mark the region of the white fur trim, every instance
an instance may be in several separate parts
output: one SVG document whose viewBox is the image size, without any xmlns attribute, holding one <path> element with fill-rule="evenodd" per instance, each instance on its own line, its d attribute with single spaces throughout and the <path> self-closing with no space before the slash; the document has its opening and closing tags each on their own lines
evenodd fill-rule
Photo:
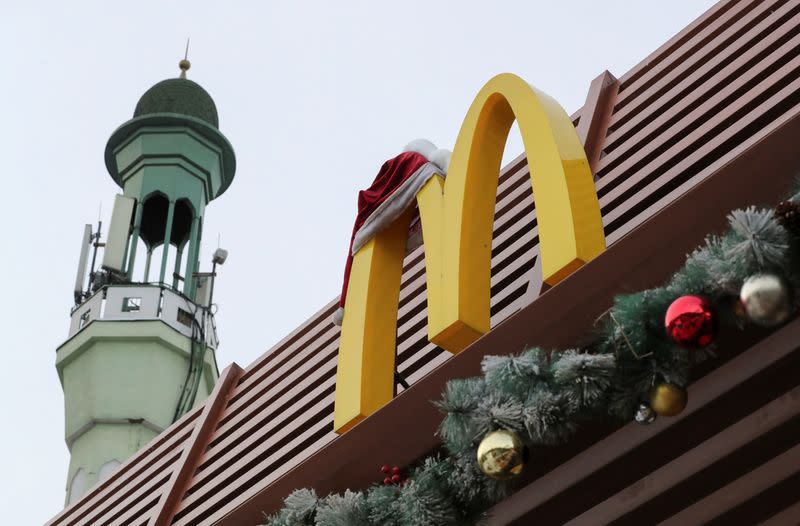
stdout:
<svg viewBox="0 0 800 526">
<path fill-rule="evenodd" d="M 452 154 L 451 150 L 443 149 L 436 149 L 430 156 L 428 160 L 437 166 L 441 170 L 446 174 L 449 168 L 449 165 Z"/>
<path fill-rule="evenodd" d="M 338 326 L 342 326 L 343 319 L 344 313 L 344 309 L 343 307 L 339 307 L 333 314 L 331 320 L 334 325 Z"/>
<path fill-rule="evenodd" d="M 436 174 L 443 175 L 442 170 L 432 163 L 426 163 L 415 172 L 368 217 L 353 239 L 352 254 L 354 254 L 378 233 L 400 217 L 407 209 L 415 204 L 416 195 L 428 180 Z"/>
<path fill-rule="evenodd" d="M 403 152 L 415 152 L 421 154 L 426 160 L 430 160 L 430 156 L 433 152 L 437 150 L 437 146 L 428 140 L 420 138 L 421 139 L 416 139 L 410 142 L 404 147 Z"/>
</svg>

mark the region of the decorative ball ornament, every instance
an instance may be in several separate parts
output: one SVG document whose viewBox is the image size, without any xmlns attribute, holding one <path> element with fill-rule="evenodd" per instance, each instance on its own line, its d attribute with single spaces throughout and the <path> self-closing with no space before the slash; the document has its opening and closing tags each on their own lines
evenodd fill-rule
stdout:
<svg viewBox="0 0 800 526">
<path fill-rule="evenodd" d="M 657 416 L 656 412 L 649 405 L 645 403 L 641 403 L 638 408 L 635 414 L 634 418 L 637 423 L 641 425 L 648 425 L 652 423 L 656 420 Z"/>
<path fill-rule="evenodd" d="M 650 402 L 650 407 L 658 416 L 674 416 L 680 413 L 685 407 L 688 401 L 688 394 L 685 389 L 676 385 L 669 383 L 663 383 L 654 387 L 651 393 Z"/>
<path fill-rule="evenodd" d="M 477 459 L 479 467 L 485 475 L 498 480 L 509 480 L 515 478 L 521 474 L 527 461 L 528 449 L 516 433 L 506 430 L 497 430 L 486 435 L 479 445 L 477 452 Z"/>
<path fill-rule="evenodd" d="M 747 318 L 755 324 L 764 327 L 771 327 L 784 323 L 792 315 L 792 300 L 790 288 L 786 282 L 779 276 L 765 273 L 752 276 L 746 279 L 740 291 L 740 301 Z"/>
<path fill-rule="evenodd" d="M 714 339 L 716 328 L 715 318 L 709 300 L 700 296 L 688 295 L 675 299 L 667 310 L 665 317 L 665 325 L 668 336 L 679 345 L 689 348 L 699 348 L 708 345 Z"/>
</svg>

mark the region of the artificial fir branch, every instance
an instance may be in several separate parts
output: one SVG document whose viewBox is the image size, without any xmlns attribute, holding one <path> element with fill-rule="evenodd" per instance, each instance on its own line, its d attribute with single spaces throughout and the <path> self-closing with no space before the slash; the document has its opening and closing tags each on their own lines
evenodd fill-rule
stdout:
<svg viewBox="0 0 800 526">
<path fill-rule="evenodd" d="M 527 399 L 523 410 L 524 422 L 528 437 L 528 442 L 541 445 L 555 445 L 565 442 L 578 426 L 573 417 L 577 409 L 575 405 L 570 402 L 567 395 L 560 393 L 554 393 L 542 388 L 542 390 L 534 391 Z"/>
<path fill-rule="evenodd" d="M 800 235 L 800 203 L 792 201 L 782 201 L 774 208 L 774 213 L 779 224 L 794 236 Z"/>
<path fill-rule="evenodd" d="M 401 488 L 395 485 L 381 485 L 371 487 L 367 493 L 366 498 L 366 504 L 368 516 L 371 524 L 380 524 L 388 526 L 396 526 L 399 522 L 397 511 L 397 506 L 399 493 Z"/>
<path fill-rule="evenodd" d="M 284 507 L 278 515 L 271 522 L 271 526 L 313 526 L 317 507 L 320 502 L 314 490 L 308 489 L 300 489 L 292 492 L 284 501 Z"/>
<path fill-rule="evenodd" d="M 566 397 L 569 403 L 578 410 L 585 410 L 593 408 L 602 401 L 610 385 L 615 366 L 615 359 L 613 354 L 603 354 L 595 355 L 574 350 L 570 350 L 561 354 L 552 367 L 554 380 L 559 389 Z"/>
<path fill-rule="evenodd" d="M 798 299 L 800 247 L 797 231 L 800 193 L 788 204 L 782 204 L 775 210 L 750 208 L 729 214 L 730 230 L 722 236 L 708 235 L 704 245 L 687 256 L 686 263 L 661 287 L 616 297 L 610 310 L 603 317 L 596 339 L 582 349 L 546 352 L 535 348 L 514 356 L 494 356 L 483 358 L 482 377 L 449 381 L 437 406 L 445 414 L 439 432 L 450 457 L 426 459 L 403 486 L 374 486 L 365 492 L 349 492 L 319 499 L 312 490 L 297 490 L 285 499 L 284 508 L 267 520 L 270 526 L 411 525 L 440 526 L 477 523 L 488 509 L 509 494 L 511 486 L 481 474 L 475 459 L 478 442 L 488 432 L 495 429 L 515 430 L 527 444 L 545 446 L 565 442 L 585 419 L 613 416 L 627 422 L 657 382 L 687 385 L 694 353 L 678 347 L 666 337 L 663 322 L 666 309 L 675 298 L 689 293 L 707 296 L 723 321 L 734 318 L 731 307 L 743 280 L 753 273 L 767 271 L 780 273 L 790 282 Z"/>
<path fill-rule="evenodd" d="M 316 510 L 315 524 L 319 526 L 368 526 L 371 524 L 368 513 L 365 496 L 363 493 L 346 490 L 343 495 L 332 494 L 321 500 Z"/>
<path fill-rule="evenodd" d="M 486 384 L 480 378 L 472 378 L 468 379 L 458 379 L 448 382 L 445 389 L 445 393 L 442 400 L 435 405 L 446 415 L 441 424 L 439 433 L 450 452 L 454 453 L 468 449 L 473 445 L 475 435 L 474 428 L 474 418 L 481 402 L 484 398 L 486 393 Z"/>
<path fill-rule="evenodd" d="M 449 467 L 446 462 L 433 458 L 427 458 L 416 472 L 411 480 L 402 487 L 397 504 L 401 525 L 437 526 L 442 525 L 455 525 L 459 516 L 459 509 L 457 503 L 450 493 L 450 489 L 446 482 L 448 475 Z"/>
<path fill-rule="evenodd" d="M 486 385 L 495 392 L 523 398 L 535 386 L 550 380 L 547 357 L 537 349 L 533 349 L 516 356 L 485 356 L 482 362 L 482 368 Z"/>
</svg>

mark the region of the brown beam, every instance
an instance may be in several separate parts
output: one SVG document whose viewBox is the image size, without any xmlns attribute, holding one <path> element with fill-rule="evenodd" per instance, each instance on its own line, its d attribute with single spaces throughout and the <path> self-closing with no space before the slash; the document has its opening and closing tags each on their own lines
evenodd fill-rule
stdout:
<svg viewBox="0 0 800 526">
<path fill-rule="evenodd" d="M 786 422 L 800 413 L 800 386 L 798 386 L 704 442 L 632 484 L 568 522 L 566 526 L 589 526 L 610 523 L 634 509 L 640 506 L 735 451 Z M 751 357 L 763 348 L 763 344 L 748 352 Z M 632 431 L 631 426 L 618 432 L 620 433 Z M 794 330 L 795 337 L 800 335 Z"/>
<path fill-rule="evenodd" d="M 175 509 L 184 495 L 193 474 L 197 466 L 197 462 L 206 448 L 220 417 L 225 409 L 230 392 L 245 371 L 235 363 L 231 363 L 223 372 L 210 396 L 205 403 L 203 410 L 195 423 L 192 433 L 185 443 L 183 451 L 152 512 L 147 526 L 169 526 L 175 513 Z"/>
<path fill-rule="evenodd" d="M 717 491 L 686 508 L 679 513 L 662 522 L 660 526 L 683 526 L 689 524 L 704 524 L 739 504 L 753 497 L 762 491 L 800 471 L 800 443 L 790 449 Z"/>
<path fill-rule="evenodd" d="M 761 526 L 788 526 L 796 524 L 798 516 L 800 518 L 800 500 L 794 504 L 783 510 L 761 523 Z"/>
<path fill-rule="evenodd" d="M 601 150 L 614 106 L 614 102 L 619 86 L 619 82 L 609 71 L 605 70 L 591 82 L 585 103 L 582 109 L 580 121 L 576 127 L 576 131 L 582 143 L 593 174 L 601 154 Z"/>
</svg>

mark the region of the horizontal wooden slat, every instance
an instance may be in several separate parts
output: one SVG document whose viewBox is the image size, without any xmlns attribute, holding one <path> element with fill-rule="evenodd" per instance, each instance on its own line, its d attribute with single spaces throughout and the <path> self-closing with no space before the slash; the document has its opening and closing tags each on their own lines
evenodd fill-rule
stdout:
<svg viewBox="0 0 800 526">
<path fill-rule="evenodd" d="M 797 502 L 775 514 L 775 515 L 763 522 L 762 522 L 760 526 L 788 526 L 796 524 L 798 516 L 800 518 L 800 499 Z"/>
<path fill-rule="evenodd" d="M 609 130 L 613 131 L 622 126 L 641 109 L 661 106 L 655 101 L 682 79 L 698 69 L 702 70 L 708 61 L 712 60 L 719 51 L 729 46 L 735 46 L 744 33 L 763 19 L 771 15 L 777 6 L 783 4 L 787 0 L 764 0 L 757 2 L 739 2 L 741 9 L 734 7 L 718 20 L 725 23 L 719 27 L 720 31 L 714 26 L 710 26 L 704 30 L 708 33 L 708 38 L 698 38 L 697 43 L 687 52 L 668 65 L 664 64 L 651 70 L 636 82 L 644 87 L 641 91 L 632 91 L 632 86 L 623 83 L 615 105 L 617 109 L 612 115 Z M 633 93 L 636 93 L 636 104 L 631 103 Z"/>
<path fill-rule="evenodd" d="M 737 49 L 726 50 L 726 58 L 733 57 L 729 63 L 704 80 L 699 85 L 693 86 L 709 71 L 716 68 L 721 59 L 717 58 L 681 81 L 674 89 L 675 96 L 666 98 L 660 103 L 669 104 L 670 111 L 665 112 L 653 107 L 641 112 L 622 129 L 608 135 L 604 144 L 605 157 L 598 162 L 598 170 L 602 176 L 618 165 L 620 160 L 628 161 L 632 152 L 637 152 L 643 145 L 647 151 L 656 149 L 658 144 L 653 142 L 654 137 L 675 137 L 676 132 L 689 127 L 718 104 L 745 87 L 748 82 L 797 46 L 794 38 L 791 45 L 783 43 L 798 33 L 797 14 L 787 19 L 782 25 L 770 20 L 776 27 L 756 27 L 751 32 L 762 32 L 763 36 L 756 33 L 753 38 L 762 37 L 756 45 L 747 46 L 745 41 Z M 605 195 L 613 179 L 604 177 L 598 185 L 598 192 Z M 788 13 L 797 12 L 799 6 L 793 5 L 782 8 Z M 622 170 L 614 170 L 617 174 L 626 173 Z"/>
<path fill-rule="evenodd" d="M 797 111 L 796 103 L 783 110 L 780 105 L 797 97 L 800 78 L 762 103 L 734 125 L 729 127 L 702 144 L 698 149 L 682 158 L 674 166 L 648 183 L 638 194 L 639 200 L 635 203 L 628 201 L 621 202 L 618 206 L 604 215 L 603 219 L 608 237 L 631 219 L 630 214 L 647 203 L 645 196 L 661 196 L 674 188 L 676 179 L 681 183 L 696 175 L 712 173 L 711 167 L 721 159 L 725 159 L 730 150 L 720 152 L 726 141 L 731 141 L 744 136 L 752 137 L 758 134 L 758 130 L 747 129 L 752 126 L 759 127 L 760 121 L 769 118 L 765 125 L 781 121 L 782 117 L 791 118 Z M 690 171 L 691 167 L 697 164 L 702 166 L 698 171 Z M 777 109 L 779 114 L 772 117 L 770 113 Z M 682 180 L 678 179 L 679 175 L 687 178 Z M 616 197 L 610 194 L 609 198 Z"/>
<path fill-rule="evenodd" d="M 738 479 L 733 483 L 716 491 L 711 495 L 691 505 L 669 519 L 659 524 L 663 526 L 683 526 L 687 524 L 703 524 L 776 483 L 800 471 L 800 443 L 789 450 Z M 796 522 L 799 517 L 793 517 Z"/>
<path fill-rule="evenodd" d="M 740 9 L 746 9 L 754 5 L 756 0 L 750 0 L 742 2 L 732 2 L 728 0 L 721 0 L 693 21 L 662 45 L 639 62 L 619 79 L 622 91 L 635 92 L 638 86 L 652 81 L 653 76 L 658 74 L 652 70 L 659 66 L 667 68 L 691 52 L 691 49 L 716 32 L 733 18 L 741 15 Z M 650 78 L 643 78 L 650 73 Z M 706 30 L 711 27 L 711 32 Z"/>
<path fill-rule="evenodd" d="M 119 515 L 115 515 L 111 522 L 99 523 L 103 526 L 126 526 L 144 518 L 149 519 L 152 510 L 161 496 L 161 493 L 171 473 L 167 472 L 161 476 L 160 473 L 154 481 L 153 486 L 154 490 L 149 493 L 131 507 Z M 120 510 L 114 510 L 115 513 Z"/>
<path fill-rule="evenodd" d="M 698 155 L 709 155 L 732 138 L 746 126 L 755 121 L 785 99 L 790 98 L 798 78 L 798 59 L 795 54 L 795 58 L 760 82 L 740 98 L 737 105 L 730 105 L 709 116 L 696 126 L 678 130 L 680 140 L 658 156 L 637 170 L 600 198 L 601 208 L 604 212 L 603 221 L 607 224 L 614 220 L 617 209 L 625 205 L 635 205 L 627 197 L 658 175 L 663 182 L 677 175 L 675 170 L 682 170 L 689 166 L 687 159 L 693 154 L 693 159 L 699 159 Z M 725 153 L 725 150 L 718 151 L 717 158 Z M 627 167 L 623 165 L 617 168 L 622 172 Z M 638 159 L 635 157 L 629 162 L 633 163 Z M 776 93 L 776 88 L 784 88 Z"/>
<path fill-rule="evenodd" d="M 123 512 L 138 509 L 144 501 L 156 495 L 160 496 L 162 487 L 164 483 L 163 476 L 171 474 L 181 451 L 177 450 L 169 458 L 165 458 L 165 462 L 156 464 L 149 470 L 141 476 L 128 482 L 125 492 L 118 492 L 117 499 L 101 507 L 95 508 L 83 519 L 74 524 L 78 525 L 92 526 L 104 524 L 108 524 Z"/>
<path fill-rule="evenodd" d="M 721 431 L 715 436 L 661 467 L 647 476 L 569 521 L 566 526 L 591 526 L 610 523 L 636 507 L 643 505 L 656 496 L 692 476 L 764 434 L 800 414 L 800 385 L 782 396 Z"/>
<path fill-rule="evenodd" d="M 178 525 L 201 524 L 205 514 L 211 510 L 223 506 L 228 501 L 227 497 L 232 493 L 240 493 L 242 489 L 250 486 L 252 481 L 256 479 L 260 480 L 265 472 L 271 472 L 274 463 L 285 453 L 287 448 L 277 450 L 251 467 L 250 463 L 254 460 L 256 451 L 249 453 L 247 458 L 226 469 L 215 478 L 225 484 L 215 485 L 215 492 L 192 493 L 181 503 L 174 524 Z M 321 421 L 298 435 L 297 440 L 303 440 L 321 432 L 329 437 L 330 433 L 326 431 L 332 424 L 332 419 L 327 421 Z M 328 403 L 332 403 L 334 397 L 331 396 Z"/>
</svg>

